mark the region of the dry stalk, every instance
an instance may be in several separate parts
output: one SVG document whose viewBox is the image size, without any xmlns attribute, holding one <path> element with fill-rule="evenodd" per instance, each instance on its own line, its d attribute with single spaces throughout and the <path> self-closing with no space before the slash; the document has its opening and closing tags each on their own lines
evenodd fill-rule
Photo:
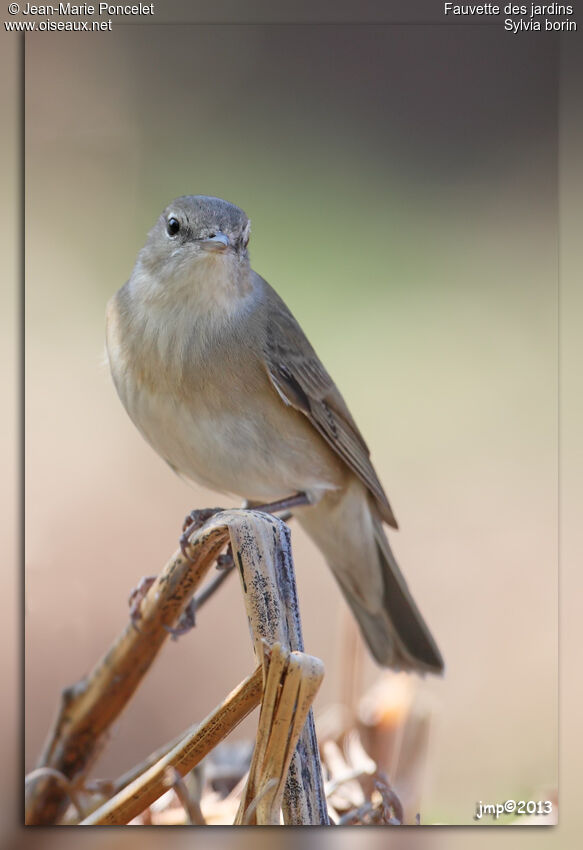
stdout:
<svg viewBox="0 0 583 850">
<path fill-rule="evenodd" d="M 263 673 L 260 667 L 255 672 L 236 688 L 201 724 L 141 775 L 131 782 L 94 812 L 82 821 L 82 825 L 114 825 L 126 824 L 149 806 L 168 789 L 168 768 L 174 768 L 181 777 L 191 770 L 246 716 L 259 704 L 263 688 Z"/>
<path fill-rule="evenodd" d="M 169 634 L 167 629 L 173 627 L 206 573 L 228 540 L 228 529 L 224 523 L 202 528 L 193 534 L 190 541 L 192 561 L 187 560 L 178 549 L 142 600 L 138 627 L 131 621 L 85 679 L 63 691 L 59 712 L 37 766 L 53 768 L 77 785 L 81 783 L 96 756 L 104 734 L 129 701 Z M 40 775 L 38 779 L 27 784 L 25 800 L 25 822 L 29 825 L 45 825 L 57 822 L 68 804 L 69 796 L 64 786 L 49 775 Z"/>
<path fill-rule="evenodd" d="M 320 660 L 302 653 L 284 651 L 280 644 L 275 644 L 272 648 L 262 702 L 255 747 L 246 786 L 242 795 L 239 809 L 235 824 L 279 825 L 282 800 L 290 762 L 315 695 L 323 679 L 323 666 Z"/>
<path fill-rule="evenodd" d="M 52 768 L 69 779 L 75 788 L 81 785 L 97 753 L 104 734 L 126 705 L 186 606 L 211 565 L 230 538 L 234 557 L 239 568 L 257 661 L 263 665 L 264 680 L 268 672 L 263 647 L 281 643 L 285 650 L 304 652 L 288 528 L 282 521 L 264 513 L 251 510 L 232 510 L 218 513 L 190 536 L 188 561 L 178 550 L 148 591 L 141 604 L 138 629 L 131 621 L 106 654 L 84 680 L 63 692 L 60 711 L 38 766 Z M 282 804 L 285 823 L 293 824 L 320 824 L 329 823 L 312 713 L 310 709 L 290 764 Z M 54 824 L 64 812 L 69 798 L 66 788 L 51 775 L 37 774 L 38 778 L 26 786 L 26 824 Z M 145 777 L 153 782 L 138 800 L 142 811 L 157 782 L 158 761 L 134 781 L 143 789 Z M 184 745 L 182 741 L 162 758 L 167 768 Z M 84 822 L 125 822 L 91 820 L 106 815 L 95 813 Z M 219 710 L 231 711 L 229 700 Z M 123 818 L 129 817 L 130 808 L 124 808 Z M 286 759 L 279 756 L 282 770 Z"/>
<path fill-rule="evenodd" d="M 167 773 L 167 783 L 174 791 L 185 812 L 188 824 L 203 826 L 207 824 L 201 809 L 199 800 L 193 798 L 184 779 L 175 768 L 170 768 Z"/>
<path fill-rule="evenodd" d="M 257 660 L 261 661 L 264 656 L 264 645 L 271 647 L 278 643 L 286 650 L 300 652 L 304 650 L 290 541 L 290 529 L 283 521 L 256 510 L 230 511 L 231 522 L 229 526 L 233 556 L 239 567 L 245 603 Z M 292 825 L 316 825 L 329 824 L 328 810 L 324 790 L 312 709 L 310 708 L 290 763 L 282 804 L 284 823 Z"/>
</svg>

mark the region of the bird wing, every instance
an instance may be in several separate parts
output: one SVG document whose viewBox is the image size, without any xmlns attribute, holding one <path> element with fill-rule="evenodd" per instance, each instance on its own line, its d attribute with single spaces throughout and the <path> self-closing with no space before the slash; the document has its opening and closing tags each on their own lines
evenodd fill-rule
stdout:
<svg viewBox="0 0 583 850">
<path fill-rule="evenodd" d="M 382 519 L 396 529 L 397 523 L 385 493 L 370 460 L 370 452 L 340 393 L 295 319 L 279 296 L 272 290 L 269 313 L 266 319 L 266 331 L 264 347 L 265 362 L 270 380 L 284 401 L 303 413 L 321 435 L 365 485 L 376 500 Z"/>
</svg>

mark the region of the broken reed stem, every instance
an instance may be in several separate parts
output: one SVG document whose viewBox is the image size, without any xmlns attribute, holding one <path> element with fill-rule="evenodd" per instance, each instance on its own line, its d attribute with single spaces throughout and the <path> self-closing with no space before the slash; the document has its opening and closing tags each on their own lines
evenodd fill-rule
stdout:
<svg viewBox="0 0 583 850">
<path fill-rule="evenodd" d="M 260 703 L 263 687 L 263 670 L 260 666 L 243 682 L 196 728 L 139 776 L 82 821 L 80 825 L 120 825 L 128 823 L 168 790 L 168 768 L 174 768 L 181 777 L 192 769 L 243 719 Z"/>
<path fill-rule="evenodd" d="M 239 568 L 245 604 L 251 630 L 256 658 L 259 663 L 264 658 L 263 646 L 273 647 L 277 642 L 285 649 L 304 653 L 304 649 L 290 540 L 290 529 L 285 523 L 275 517 L 256 510 L 230 511 L 231 522 L 229 526 L 233 556 Z M 318 825 L 329 824 L 328 812 L 324 789 L 313 715 L 310 707 L 290 763 L 282 804 L 284 823 L 292 825 Z"/>
<path fill-rule="evenodd" d="M 130 621 L 108 651 L 84 679 L 63 691 L 60 710 L 36 767 L 51 767 L 77 785 L 82 781 L 96 756 L 103 736 L 129 701 L 169 634 L 167 630 L 175 624 L 208 570 L 228 540 L 228 530 L 224 520 L 209 527 L 204 526 L 190 537 L 191 560 L 187 560 L 179 550 L 175 552 L 142 601 L 139 620 L 135 624 Z M 63 784 L 50 775 L 39 774 L 38 779 L 27 784 L 25 796 L 25 824 L 30 825 L 46 825 L 56 823 L 67 807 L 69 796 Z"/>
<path fill-rule="evenodd" d="M 256 741 L 248 779 L 242 795 L 235 824 L 279 825 L 281 809 L 290 762 L 303 729 L 314 698 L 324 675 L 322 661 L 300 652 L 290 652 L 276 643 L 271 650 L 260 714 Z"/>
</svg>

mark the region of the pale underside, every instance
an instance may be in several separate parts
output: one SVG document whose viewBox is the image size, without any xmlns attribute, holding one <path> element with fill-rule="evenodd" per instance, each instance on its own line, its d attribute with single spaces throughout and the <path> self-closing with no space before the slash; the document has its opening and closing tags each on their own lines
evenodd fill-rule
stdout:
<svg viewBox="0 0 583 850">
<path fill-rule="evenodd" d="M 257 502 L 270 502 L 304 491 L 314 506 L 298 511 L 298 519 L 334 563 L 335 572 L 343 574 L 343 582 L 371 611 L 382 607 L 382 582 L 370 508 L 382 519 L 395 524 L 386 496 L 370 462 L 368 449 L 340 394 L 292 315 L 268 284 L 254 274 L 252 308 L 235 323 L 225 320 L 219 330 L 193 333 L 192 312 L 183 308 L 152 316 L 153 304 L 143 311 L 126 286 L 109 303 L 107 345 L 114 382 L 129 415 L 151 446 L 177 473 L 214 490 Z"/>
</svg>

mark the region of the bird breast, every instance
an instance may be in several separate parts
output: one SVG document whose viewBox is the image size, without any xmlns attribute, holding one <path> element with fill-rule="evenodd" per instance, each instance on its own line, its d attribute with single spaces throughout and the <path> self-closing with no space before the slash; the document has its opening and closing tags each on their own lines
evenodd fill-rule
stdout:
<svg viewBox="0 0 583 850">
<path fill-rule="evenodd" d="M 136 310 L 128 311 L 123 295 L 112 299 L 108 308 L 107 346 L 113 379 L 119 395 L 132 420 L 155 451 L 179 473 L 212 489 L 250 499 L 269 502 L 303 490 L 316 502 L 325 491 L 341 487 L 345 473 L 341 464 L 303 414 L 286 405 L 274 390 L 260 356 L 249 339 L 246 347 L 244 333 L 234 338 L 226 324 L 218 334 L 207 327 L 199 332 L 182 311 L 163 323 L 152 321 L 151 314 L 136 328 Z"/>
</svg>

